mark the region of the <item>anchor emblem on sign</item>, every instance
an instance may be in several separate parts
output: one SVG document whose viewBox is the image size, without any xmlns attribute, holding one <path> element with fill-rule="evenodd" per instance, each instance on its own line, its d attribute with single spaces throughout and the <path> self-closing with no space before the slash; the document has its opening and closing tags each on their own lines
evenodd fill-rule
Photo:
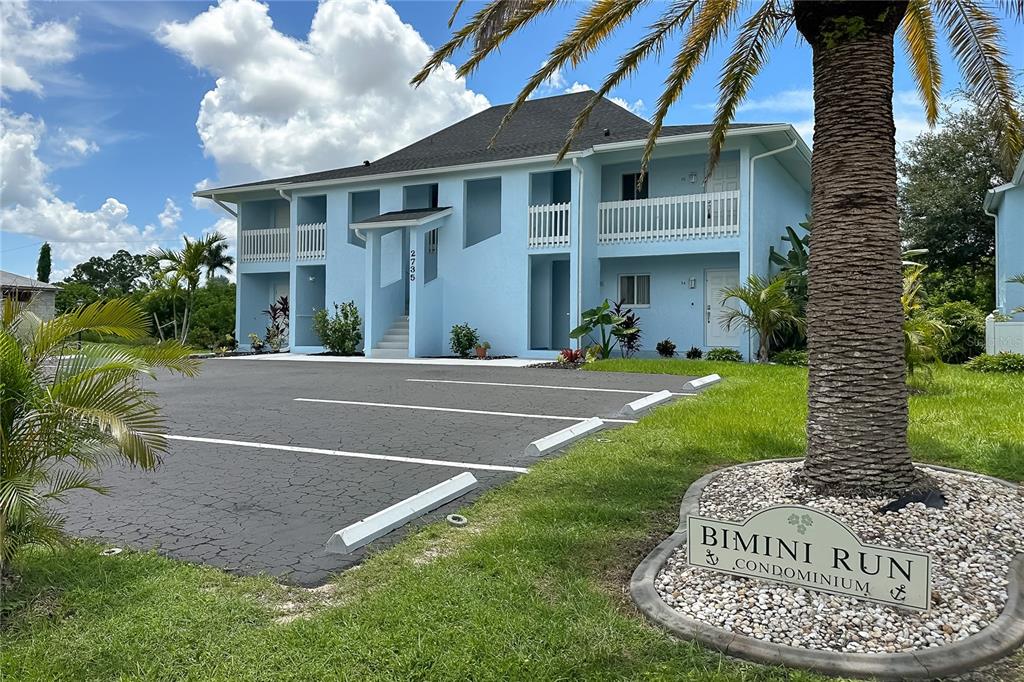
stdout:
<svg viewBox="0 0 1024 682">
<path fill-rule="evenodd" d="M 890 592 L 891 597 L 896 600 L 901 602 L 906 600 L 906 585 L 904 584 L 896 588 L 891 589 Z"/>
<path fill-rule="evenodd" d="M 711 566 L 714 566 L 718 564 L 719 560 L 715 554 L 709 549 L 706 552 L 706 563 Z"/>
</svg>

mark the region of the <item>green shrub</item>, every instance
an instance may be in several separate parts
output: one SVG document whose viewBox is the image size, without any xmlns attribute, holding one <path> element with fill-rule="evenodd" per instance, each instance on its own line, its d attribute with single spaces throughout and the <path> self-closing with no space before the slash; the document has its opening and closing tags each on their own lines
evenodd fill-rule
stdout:
<svg viewBox="0 0 1024 682">
<path fill-rule="evenodd" d="M 656 344 L 656 349 L 661 357 L 672 358 L 676 353 L 676 346 L 670 339 L 666 339 Z"/>
<path fill-rule="evenodd" d="M 948 329 L 948 335 L 939 342 L 939 353 L 943 362 L 952 363 L 962 363 L 984 352 L 985 344 L 985 315 L 971 303 L 966 301 L 954 301 L 930 309 L 933 318 L 946 325 Z"/>
<path fill-rule="evenodd" d="M 808 366 L 808 352 L 804 350 L 791 350 L 779 351 L 771 357 L 771 361 L 777 364 L 793 366 Z"/>
<path fill-rule="evenodd" d="M 706 359 L 710 361 L 718 361 L 741 362 L 743 359 L 739 351 L 731 348 L 719 347 L 710 349 L 706 354 Z"/>
<path fill-rule="evenodd" d="M 188 343 L 191 347 L 201 349 L 212 349 L 217 342 L 217 338 L 207 327 L 194 327 L 189 336 Z"/>
<path fill-rule="evenodd" d="M 703 351 L 699 347 L 693 346 L 685 353 L 686 359 L 701 359 L 703 356 Z"/>
<path fill-rule="evenodd" d="M 450 346 L 453 353 L 460 357 L 468 357 L 471 351 L 476 347 L 479 342 L 479 335 L 476 329 L 469 326 L 468 323 L 454 325 L 451 330 Z"/>
<path fill-rule="evenodd" d="M 994 355 L 982 354 L 968 361 L 964 366 L 969 370 L 979 372 L 1015 373 L 1020 372 L 1024 373 L 1024 354 L 1007 352 L 1001 352 Z"/>
<path fill-rule="evenodd" d="M 326 309 L 319 309 L 314 313 L 313 326 L 322 343 L 330 352 L 345 355 L 354 355 L 363 337 L 361 328 L 362 322 L 358 309 L 353 300 L 340 304 L 334 303 L 334 314 L 330 316 Z"/>
</svg>

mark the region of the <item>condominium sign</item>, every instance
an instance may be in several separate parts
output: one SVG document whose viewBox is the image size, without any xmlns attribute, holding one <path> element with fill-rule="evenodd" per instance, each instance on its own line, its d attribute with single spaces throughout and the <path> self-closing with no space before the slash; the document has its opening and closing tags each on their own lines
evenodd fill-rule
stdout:
<svg viewBox="0 0 1024 682">
<path fill-rule="evenodd" d="M 687 561 L 689 565 L 730 574 L 791 584 L 814 590 L 853 597 L 883 604 L 926 610 L 930 602 L 930 556 L 919 552 L 892 549 L 863 543 L 853 531 L 835 518 L 810 508 L 798 506 L 777 506 L 761 510 L 739 523 L 688 515 Z"/>
</svg>

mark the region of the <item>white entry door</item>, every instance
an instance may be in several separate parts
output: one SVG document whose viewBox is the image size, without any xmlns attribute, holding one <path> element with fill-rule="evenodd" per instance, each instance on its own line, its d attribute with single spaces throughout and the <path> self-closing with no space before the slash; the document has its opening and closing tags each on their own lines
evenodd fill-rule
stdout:
<svg viewBox="0 0 1024 682">
<path fill-rule="evenodd" d="M 708 181 L 705 192 L 719 192 L 737 190 L 739 189 L 739 168 L 738 164 L 732 163 L 720 163 Z"/>
<path fill-rule="evenodd" d="M 739 273 L 737 269 L 706 269 L 705 274 L 705 285 L 704 289 L 705 303 L 705 345 L 709 347 L 739 347 L 740 329 L 735 325 L 727 332 L 720 323 L 723 309 L 721 292 L 723 289 L 737 286 L 739 282 Z"/>
</svg>

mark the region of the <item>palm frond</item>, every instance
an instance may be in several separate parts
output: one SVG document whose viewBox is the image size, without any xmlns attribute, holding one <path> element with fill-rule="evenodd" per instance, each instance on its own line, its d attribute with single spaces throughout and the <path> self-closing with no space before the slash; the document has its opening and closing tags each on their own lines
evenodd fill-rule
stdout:
<svg viewBox="0 0 1024 682">
<path fill-rule="evenodd" d="M 142 339 L 148 337 L 149 325 L 146 313 L 138 304 L 127 298 L 92 303 L 72 312 L 57 317 L 40 325 L 34 337 L 26 349 L 31 362 L 36 363 L 53 352 L 55 348 L 80 333 L 92 331 L 101 334 L 108 334 L 131 340 Z"/>
<path fill-rule="evenodd" d="M 659 98 L 657 108 L 652 117 L 652 126 L 642 155 L 641 170 L 645 174 L 669 109 L 678 99 L 683 89 L 692 77 L 696 69 L 706 56 L 712 45 L 724 34 L 735 17 L 740 4 L 738 0 L 705 0 L 693 21 L 686 39 L 677 54 L 665 82 L 665 87 Z"/>
<path fill-rule="evenodd" d="M 495 8 L 480 25 L 475 36 L 477 50 L 483 45 L 489 43 L 500 34 L 505 32 L 510 24 L 534 11 L 539 3 L 532 0 L 497 0 Z"/>
<path fill-rule="evenodd" d="M 666 39 L 688 20 L 699 0 L 677 0 L 649 28 L 644 37 L 619 59 L 615 69 L 607 76 L 599 89 L 576 116 L 556 160 L 561 161 L 570 149 L 573 141 L 584 128 L 593 110 L 613 88 L 636 72 L 642 62 L 652 55 L 661 53 Z"/>
<path fill-rule="evenodd" d="M 453 26 L 456 18 L 462 7 L 464 0 L 458 0 L 450 16 L 447 24 L 449 29 Z"/>
<path fill-rule="evenodd" d="M 997 21 L 987 9 L 972 0 L 938 0 L 934 3 L 936 12 L 944 23 L 951 48 L 961 67 L 967 87 L 983 106 L 992 112 L 998 119 L 997 131 L 999 144 L 1003 154 L 1003 164 L 1008 169 L 1014 166 L 1024 147 L 1024 130 L 1014 87 L 1012 71 L 1007 63 L 1000 37 L 1000 29 Z"/>
<path fill-rule="evenodd" d="M 506 36 L 564 0 L 493 0 L 482 8 L 443 45 L 434 52 L 423 67 L 410 79 L 410 84 L 417 87 L 427 80 L 430 74 L 440 68 L 471 38 L 477 37 L 479 31 L 486 30 L 489 35 L 493 35 L 494 27 L 499 25 L 505 28 L 501 35 Z M 497 48 L 499 36 L 493 36 L 488 42 L 493 44 L 492 49 Z M 509 14 L 512 4 L 519 8 L 517 12 Z M 484 49 L 477 38 L 476 50 Z"/>
<path fill-rule="evenodd" d="M 906 54 L 912 65 L 912 73 L 925 108 L 926 117 L 929 125 L 934 125 L 938 120 L 942 78 L 934 19 L 932 12 L 927 0 L 910 0 L 900 27 L 904 42 Z"/>
<path fill-rule="evenodd" d="M 1024 21 L 1024 0 L 998 0 L 997 5 L 1001 7 L 1004 11 L 1018 21 Z"/>
<path fill-rule="evenodd" d="M 720 156 L 727 132 L 739 105 L 747 95 L 754 79 L 766 63 L 770 49 L 779 42 L 793 21 L 792 15 L 784 12 L 779 0 L 770 0 L 760 6 L 745 22 L 723 67 L 719 81 L 720 95 L 709 143 L 709 153 L 705 181 L 711 176 Z"/>
<path fill-rule="evenodd" d="M 155 344 L 136 346 L 100 343 L 85 343 L 74 359 L 60 369 L 65 376 L 89 369 L 117 365 L 134 368 L 136 372 L 142 373 L 152 376 L 155 369 L 165 369 L 191 377 L 198 373 L 201 362 L 191 357 L 193 350 L 176 341 L 163 341 Z"/>
<path fill-rule="evenodd" d="M 7 517 L 13 517 L 31 509 L 38 507 L 41 498 L 36 489 L 37 478 L 29 472 L 7 472 L 0 482 L 0 515 Z"/>
<path fill-rule="evenodd" d="M 64 469 L 54 473 L 48 477 L 49 487 L 41 497 L 50 500 L 61 500 L 66 493 L 75 490 L 89 490 L 102 494 L 107 494 L 110 489 L 101 485 L 92 477 L 83 472 L 72 469 Z"/>
<path fill-rule="evenodd" d="M 612 31 L 626 21 L 635 11 L 650 0 L 597 0 L 580 17 L 572 31 L 550 52 L 548 58 L 523 87 L 516 99 L 508 108 L 491 140 L 492 146 L 503 128 L 539 86 L 567 64 L 577 65 L 606 39 Z M 461 76 L 465 67 L 459 67 Z M 485 55 L 480 55 L 478 59 L 482 60 Z"/>
</svg>

